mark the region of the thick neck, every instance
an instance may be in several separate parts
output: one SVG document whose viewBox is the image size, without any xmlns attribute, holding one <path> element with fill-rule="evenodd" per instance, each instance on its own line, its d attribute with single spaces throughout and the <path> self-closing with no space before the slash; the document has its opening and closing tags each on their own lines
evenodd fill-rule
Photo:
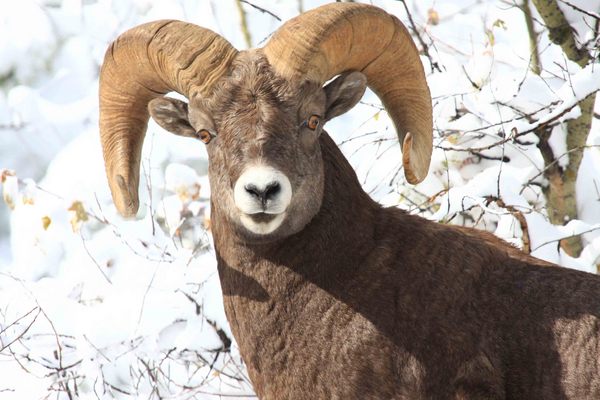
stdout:
<svg viewBox="0 0 600 400">
<path fill-rule="evenodd" d="M 263 398 L 280 398 L 273 393 L 282 393 L 286 390 L 299 391 L 299 387 L 291 389 L 288 371 L 296 371 L 291 379 L 298 386 L 311 380 L 307 374 L 318 369 L 317 365 L 307 366 L 302 343 L 311 336 L 297 335 L 305 326 L 317 336 L 324 328 L 320 323 L 315 308 L 327 307 L 335 302 L 334 298 L 344 298 L 360 278 L 360 263 L 375 247 L 378 205 L 363 191 L 352 168 L 332 140 L 324 132 L 320 140 L 325 174 L 324 198 L 319 212 L 303 230 L 281 241 L 267 245 L 244 244 L 221 224 L 218 213 L 213 214 L 213 233 L 226 315 L 257 393 Z M 311 341 L 311 347 L 326 346 L 330 344 L 315 344 Z M 354 300 L 351 304 L 363 304 L 361 300 Z M 297 322 L 302 320 L 302 328 Z"/>
</svg>

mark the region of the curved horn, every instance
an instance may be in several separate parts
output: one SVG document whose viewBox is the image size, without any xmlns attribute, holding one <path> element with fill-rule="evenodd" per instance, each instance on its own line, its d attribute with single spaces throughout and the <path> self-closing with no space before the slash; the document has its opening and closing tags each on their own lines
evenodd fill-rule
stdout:
<svg viewBox="0 0 600 400">
<path fill-rule="evenodd" d="M 366 75 L 368 85 L 380 98 L 393 121 L 403 148 L 403 162 L 407 181 L 414 184 L 423 180 L 428 172 L 432 149 L 432 110 L 430 93 L 418 52 L 407 30 L 397 18 L 374 6 L 354 3 L 332 3 L 309 11 L 285 23 L 273 36 L 263 50 L 272 67 L 281 75 L 289 79 L 305 78 L 323 83 L 339 73 L 350 70 L 360 71 Z"/>
<path fill-rule="evenodd" d="M 126 31 L 111 44 L 106 52 L 100 75 L 99 99 L 100 103 L 100 131 L 107 176 L 115 205 L 122 216 L 133 216 L 138 210 L 138 192 L 141 151 L 149 117 L 147 106 L 150 100 L 171 91 L 176 91 L 189 98 L 209 95 L 214 84 L 228 69 L 237 52 L 230 43 L 217 34 L 207 29 L 181 21 L 163 20 L 141 25 Z"/>
</svg>

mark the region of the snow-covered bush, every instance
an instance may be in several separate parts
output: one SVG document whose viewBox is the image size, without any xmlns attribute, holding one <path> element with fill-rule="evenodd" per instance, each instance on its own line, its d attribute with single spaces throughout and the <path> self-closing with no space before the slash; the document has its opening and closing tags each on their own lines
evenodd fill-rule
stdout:
<svg viewBox="0 0 600 400">
<path fill-rule="evenodd" d="M 97 74 L 107 45 L 122 31 L 139 23 L 161 18 L 178 18 L 206 26 L 222 34 L 238 48 L 258 44 L 301 7 L 310 8 L 325 1 L 249 1 L 242 4 L 250 37 L 244 36 L 236 0 L 218 2 L 175 0 L 24 0 L 0 4 L 0 169 L 4 202 L 0 207 L 0 391 L 1 399 L 44 398 L 178 398 L 251 397 L 252 390 L 224 315 L 210 232 L 209 191 L 205 145 L 167 134 L 151 122 L 143 150 L 140 218 L 127 222 L 117 215 L 108 190 L 98 136 Z M 560 225 L 550 222 L 545 193 L 547 169 L 553 165 L 566 166 L 572 153 L 567 147 L 566 123 L 581 113 L 577 102 L 600 88 L 600 65 L 591 62 L 585 69 L 565 58 L 560 47 L 551 44 L 537 14 L 534 19 L 542 72 L 533 74 L 529 34 L 522 9 L 502 1 L 378 1 L 373 2 L 399 17 L 411 30 L 413 21 L 434 104 L 434 152 L 429 177 L 415 188 L 404 182 L 398 143 L 388 116 L 371 92 L 347 115 L 331 122 L 327 128 L 350 160 L 368 192 L 382 204 L 398 206 L 431 219 L 487 229 L 531 254 L 570 267 L 596 272 L 600 261 L 600 126 L 595 115 L 577 178 L 577 218 Z M 593 30 L 600 2 L 579 0 L 560 5 L 577 33 L 577 40 L 595 57 L 598 53 L 598 32 Z M 560 249 L 558 240 L 584 232 L 581 255 L 570 256 Z M 549 164 L 540 148 L 539 126 L 549 129 L 548 145 L 556 159 Z"/>
</svg>

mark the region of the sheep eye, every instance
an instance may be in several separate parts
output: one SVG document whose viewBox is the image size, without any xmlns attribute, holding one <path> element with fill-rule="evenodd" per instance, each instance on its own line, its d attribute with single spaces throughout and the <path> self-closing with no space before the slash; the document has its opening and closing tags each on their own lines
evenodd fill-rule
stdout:
<svg viewBox="0 0 600 400">
<path fill-rule="evenodd" d="M 213 136 L 209 131 L 205 129 L 201 129 L 201 130 L 197 132 L 198 137 L 203 143 L 208 144 L 212 140 Z"/>
<path fill-rule="evenodd" d="M 320 117 L 316 115 L 312 115 L 308 120 L 307 119 L 306 126 L 310 129 L 314 131 L 315 130 L 319 127 L 320 123 Z"/>
</svg>

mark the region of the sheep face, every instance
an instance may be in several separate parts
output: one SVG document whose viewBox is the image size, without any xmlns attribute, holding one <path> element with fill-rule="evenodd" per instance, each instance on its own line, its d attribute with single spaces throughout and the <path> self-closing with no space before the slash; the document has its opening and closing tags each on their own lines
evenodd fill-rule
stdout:
<svg viewBox="0 0 600 400">
<path fill-rule="evenodd" d="M 344 73 L 324 87 L 310 81 L 291 82 L 277 76 L 264 57 L 251 53 L 241 53 L 230 74 L 217 85 L 210 99 L 190 97 L 189 105 L 179 100 L 163 97 L 150 102 L 149 109 L 152 116 L 163 128 L 176 134 L 198 138 L 205 142 L 209 158 L 209 174 L 212 196 L 220 200 L 213 203 L 213 214 L 217 219 L 222 218 L 246 241 L 265 242 L 281 239 L 299 231 L 318 213 L 323 195 L 323 168 L 319 140 L 325 122 L 353 107 L 363 95 L 366 87 L 366 77 L 358 72 Z"/>
</svg>

